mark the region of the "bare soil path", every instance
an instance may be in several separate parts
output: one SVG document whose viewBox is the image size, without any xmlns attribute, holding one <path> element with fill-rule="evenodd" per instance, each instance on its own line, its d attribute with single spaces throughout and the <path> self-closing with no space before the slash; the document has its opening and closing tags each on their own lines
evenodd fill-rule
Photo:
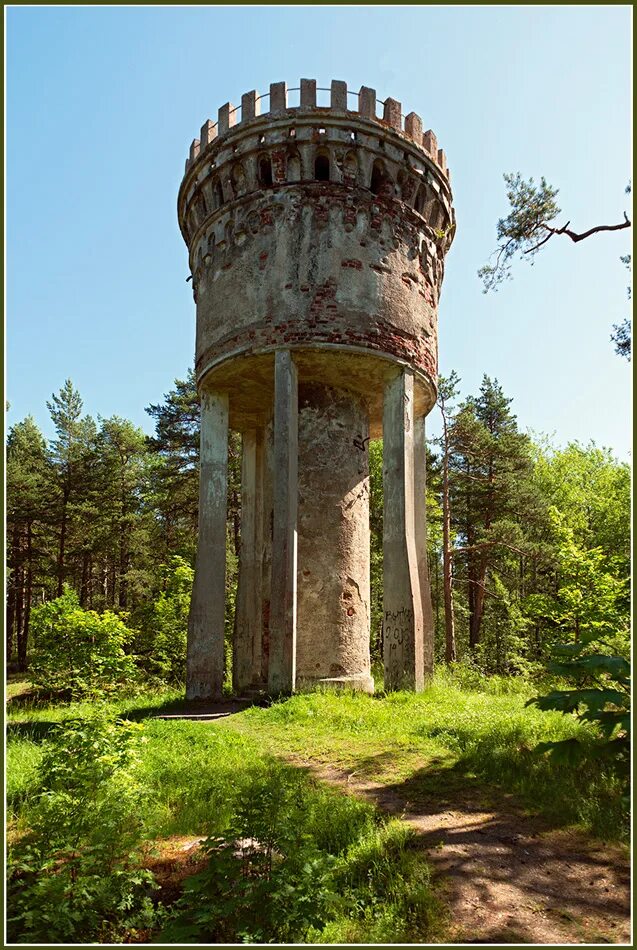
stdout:
<svg viewBox="0 0 637 950">
<path fill-rule="evenodd" d="M 316 778 L 362 796 L 386 812 L 407 821 L 417 832 L 417 846 L 422 848 L 434 870 L 440 894 L 449 909 L 449 925 L 445 943 L 630 944 L 630 873 L 625 848 L 598 843 L 573 832 L 553 829 L 539 818 L 527 816 L 505 797 L 494 807 L 485 808 L 469 793 L 465 799 L 455 794 L 452 802 L 411 803 L 393 789 L 346 772 L 297 757 L 288 757 L 293 764 L 308 769 Z"/>
</svg>

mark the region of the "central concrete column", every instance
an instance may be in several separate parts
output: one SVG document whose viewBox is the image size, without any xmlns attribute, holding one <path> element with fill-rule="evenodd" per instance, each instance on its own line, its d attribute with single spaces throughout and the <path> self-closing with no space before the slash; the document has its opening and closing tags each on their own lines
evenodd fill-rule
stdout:
<svg viewBox="0 0 637 950">
<path fill-rule="evenodd" d="M 289 350 L 278 350 L 275 355 L 274 410 L 273 532 L 272 539 L 268 674 L 268 689 L 271 694 L 290 693 L 294 690 L 296 675 L 296 594 L 298 479 L 298 392 L 296 367 Z"/>
<path fill-rule="evenodd" d="M 365 400 L 351 392 L 315 383 L 306 383 L 299 386 L 299 514 L 297 680 L 310 684 L 323 683 L 373 692 L 373 682 L 370 672 L 370 578 L 368 445 L 369 441 L 369 414 Z"/>
<path fill-rule="evenodd" d="M 187 668 L 187 699 L 221 698 L 224 675 L 225 577 L 227 496 L 228 432 L 228 395 L 204 391 L 201 395 L 199 520 L 198 542 L 193 590 L 188 625 Z"/>
<path fill-rule="evenodd" d="M 233 659 L 233 689 L 237 694 L 260 683 L 262 656 L 262 572 L 263 520 L 264 436 L 263 429 L 253 429 L 242 433 L 241 527 L 241 541 L 234 630 Z"/>
<path fill-rule="evenodd" d="M 384 501 L 383 524 L 383 641 L 385 688 L 389 690 L 422 690 L 424 683 L 423 632 L 423 612 L 415 527 L 414 428 L 414 379 L 412 371 L 405 369 L 385 386 L 383 424 L 383 483 Z"/>
</svg>

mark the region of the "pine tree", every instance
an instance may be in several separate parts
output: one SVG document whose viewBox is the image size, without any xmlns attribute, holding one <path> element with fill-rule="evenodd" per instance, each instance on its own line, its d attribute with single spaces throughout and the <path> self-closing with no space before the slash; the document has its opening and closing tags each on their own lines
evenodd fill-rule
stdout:
<svg viewBox="0 0 637 950">
<path fill-rule="evenodd" d="M 95 447 L 96 425 L 90 416 L 82 417 L 83 402 L 79 393 L 73 386 L 71 380 L 67 379 L 64 385 L 47 405 L 56 430 L 57 438 L 51 442 L 49 456 L 56 475 L 57 488 L 56 509 L 59 536 L 56 568 L 57 584 L 57 596 L 61 596 L 66 578 L 71 573 L 67 564 L 69 541 L 74 529 L 73 519 L 74 511 L 81 501 L 85 491 L 86 475 L 91 463 L 91 457 Z"/>
<path fill-rule="evenodd" d="M 443 428 L 442 437 L 438 440 L 441 447 L 441 495 L 443 542 L 442 550 L 445 628 L 445 658 L 447 663 L 455 662 L 457 658 L 455 628 L 455 620 L 453 586 L 453 565 L 449 463 L 451 448 L 451 411 L 450 404 L 456 398 L 460 379 L 453 370 L 448 378 L 440 377 L 439 381 L 437 403 L 441 413 Z"/>
<path fill-rule="evenodd" d="M 532 461 L 529 438 L 518 431 L 516 418 L 510 410 L 511 399 L 506 398 L 499 384 L 485 375 L 478 396 L 469 398 L 462 404 L 450 428 L 450 489 L 452 524 L 460 543 L 454 547 L 454 561 L 461 568 L 466 586 L 469 618 L 469 646 L 474 651 L 480 643 L 486 599 L 491 592 L 488 585 L 489 576 L 497 565 L 502 577 L 511 572 L 510 555 L 526 556 L 524 537 L 526 524 L 532 519 L 536 503 L 531 486 Z"/>
<path fill-rule="evenodd" d="M 37 583 L 47 567 L 48 526 L 51 484 L 51 475 L 46 456 L 46 442 L 31 416 L 12 427 L 7 439 L 7 466 L 6 475 L 7 509 L 8 569 L 6 630 L 8 661 L 17 645 L 18 663 L 21 672 L 26 669 L 31 609 Z"/>
</svg>

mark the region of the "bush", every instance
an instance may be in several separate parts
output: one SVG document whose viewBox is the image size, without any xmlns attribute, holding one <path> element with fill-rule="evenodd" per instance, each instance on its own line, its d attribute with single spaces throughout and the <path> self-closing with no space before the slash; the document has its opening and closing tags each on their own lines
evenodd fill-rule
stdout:
<svg viewBox="0 0 637 950">
<path fill-rule="evenodd" d="M 139 619 L 140 630 L 136 646 L 142 668 L 153 678 L 172 685 L 182 685 L 185 681 L 188 619 L 194 574 L 189 564 L 181 556 L 173 556 L 163 570 L 164 589 L 155 601 L 140 612 Z"/>
<path fill-rule="evenodd" d="M 108 611 L 101 614 L 81 609 L 76 592 L 67 587 L 62 596 L 33 610 L 31 624 L 36 645 L 31 665 L 31 678 L 34 685 L 69 695 L 73 699 L 96 697 L 115 690 L 125 682 L 129 682 L 135 677 L 135 666 L 132 658 L 125 653 L 124 646 L 131 641 L 133 634 L 118 616 Z"/>
<path fill-rule="evenodd" d="M 38 772 L 39 794 L 25 815 L 31 830 L 8 851 L 8 932 L 11 942 L 116 941 L 137 928 L 148 929 L 156 920 L 150 893 L 154 886 L 153 874 L 137 866 L 135 847 L 141 835 L 145 793 L 136 776 L 140 725 L 128 722 L 114 721 L 99 710 L 92 718 L 68 721 L 57 729 L 53 739 L 46 744 Z"/>
</svg>

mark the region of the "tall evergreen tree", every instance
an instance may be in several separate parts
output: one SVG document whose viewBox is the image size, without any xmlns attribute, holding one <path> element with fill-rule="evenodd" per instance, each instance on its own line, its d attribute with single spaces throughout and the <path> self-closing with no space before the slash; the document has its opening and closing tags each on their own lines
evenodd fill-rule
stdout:
<svg viewBox="0 0 637 950">
<path fill-rule="evenodd" d="M 7 500 L 7 527 L 8 571 L 6 624 L 7 656 L 9 661 L 16 645 L 20 671 L 26 669 L 31 607 L 36 587 L 40 582 L 46 560 L 49 530 L 51 475 L 46 455 L 46 442 L 31 416 L 12 427 L 8 435 L 6 480 Z"/>
<path fill-rule="evenodd" d="M 151 517 L 143 499 L 147 486 L 147 466 L 148 448 L 146 435 L 129 421 L 114 416 L 102 421 L 97 439 L 97 452 L 99 460 L 98 484 L 100 489 L 101 507 L 106 514 L 105 549 L 106 590 L 108 604 L 124 609 L 131 607 L 131 592 L 134 602 L 148 585 L 149 578 L 146 574 L 149 554 Z"/>
<path fill-rule="evenodd" d="M 532 516 L 534 504 L 530 479 L 532 468 L 530 439 L 518 431 L 516 418 L 510 409 L 511 399 L 506 398 L 499 383 L 485 375 L 478 396 L 468 398 L 460 408 L 450 428 L 449 438 L 453 447 L 450 463 L 452 525 L 460 543 L 454 548 L 454 557 L 463 570 L 463 579 L 466 584 L 469 619 L 469 647 L 476 650 L 480 642 L 490 574 L 497 565 L 501 573 L 511 571 L 505 557 L 512 552 L 524 557 L 523 541 L 525 525 Z"/>
<path fill-rule="evenodd" d="M 83 402 L 79 393 L 68 378 L 58 394 L 53 394 L 51 401 L 47 403 L 56 431 L 57 438 L 51 442 L 50 459 L 56 475 L 57 491 L 56 503 L 58 531 L 58 550 L 56 562 L 57 596 L 62 594 L 63 586 L 69 572 L 67 557 L 74 510 L 80 503 L 85 492 L 87 475 L 95 445 L 96 425 L 90 416 L 82 417 Z"/>
<path fill-rule="evenodd" d="M 453 585 L 453 562 L 451 516 L 450 479 L 450 468 L 449 461 L 452 450 L 451 435 L 451 426 L 453 417 L 451 404 L 457 396 L 460 379 L 453 370 L 448 378 L 440 377 L 439 381 L 437 403 L 441 413 L 443 428 L 442 436 L 438 441 L 441 448 L 441 496 L 443 543 L 442 551 L 445 628 L 445 658 L 447 663 L 455 662 L 457 658 Z"/>
<path fill-rule="evenodd" d="M 151 488 L 157 520 L 157 541 L 162 549 L 162 557 L 167 558 L 170 553 L 181 555 L 194 562 L 198 516 L 198 477 L 200 410 L 194 372 L 191 368 L 184 380 L 176 379 L 174 389 L 165 395 L 162 403 L 149 405 L 145 410 L 155 422 L 155 435 L 149 439 L 149 446 L 154 454 L 154 464 L 151 474 Z"/>
</svg>

